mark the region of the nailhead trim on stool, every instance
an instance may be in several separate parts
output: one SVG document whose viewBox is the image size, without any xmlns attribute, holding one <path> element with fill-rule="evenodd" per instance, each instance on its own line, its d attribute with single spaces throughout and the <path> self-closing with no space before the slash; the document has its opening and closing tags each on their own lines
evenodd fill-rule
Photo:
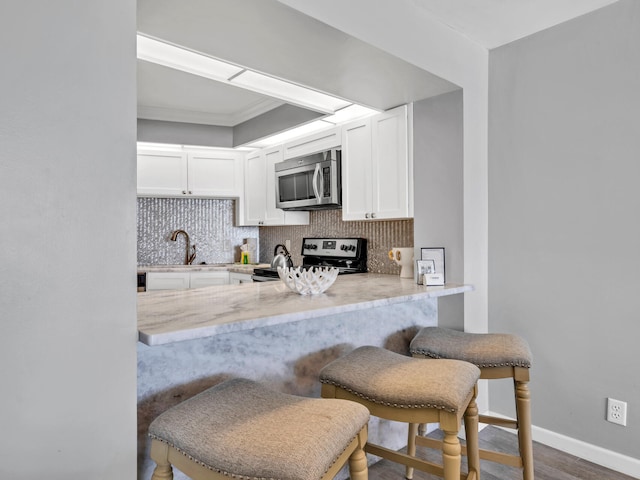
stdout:
<svg viewBox="0 0 640 480">
<path fill-rule="evenodd" d="M 414 468 L 443 476 L 447 480 L 460 480 L 460 445 L 457 436 L 463 415 L 467 432 L 468 449 L 477 451 L 477 408 L 475 404 L 475 387 L 480 374 L 479 369 L 470 363 L 456 360 L 435 360 L 427 362 L 402 355 L 378 347 L 367 346 L 356 349 L 346 355 L 335 360 L 322 369 L 319 375 L 324 398 L 343 398 L 364 404 L 373 416 L 411 424 L 424 423 L 439 423 L 445 434 L 445 444 L 443 448 L 443 466 L 438 466 L 415 457 L 415 434 L 409 435 L 406 455 L 369 442 L 365 448 L 367 452 L 407 466 L 407 478 L 411 478 Z M 470 454 L 469 459 L 470 474 L 468 478 L 479 478 L 479 459 Z"/>
<path fill-rule="evenodd" d="M 246 480 L 282 479 L 319 480 L 328 472 L 365 429 L 365 442 L 369 411 L 362 406 L 349 401 L 298 397 L 274 391 L 254 381 L 243 379 L 232 379 L 215 386 L 166 411 L 153 421 L 149 428 L 149 435 L 153 440 L 171 447 L 202 469 L 218 475 L 191 478 L 217 478 L 221 475 Z M 364 466 L 364 478 L 366 478 L 366 460 L 363 452 Z M 159 473 L 156 478 L 171 478 Z M 169 462 L 182 469 L 177 463 Z"/>
<path fill-rule="evenodd" d="M 528 387 L 529 373 L 532 363 L 532 355 L 528 343 L 519 335 L 499 333 L 475 334 L 438 327 L 424 327 L 419 331 L 410 344 L 410 351 L 413 356 L 434 359 L 453 359 L 467 361 L 479 367 L 481 372 L 480 379 L 514 378 L 514 385 L 517 417 L 515 421 L 484 415 L 479 416 L 480 422 L 504 426 L 517 429 L 519 442 L 520 455 L 516 456 L 480 450 L 480 458 L 523 468 L 523 480 L 534 480 L 533 456 L 531 432 L 530 396 Z M 432 442 L 419 439 L 420 444 Z"/>
</svg>

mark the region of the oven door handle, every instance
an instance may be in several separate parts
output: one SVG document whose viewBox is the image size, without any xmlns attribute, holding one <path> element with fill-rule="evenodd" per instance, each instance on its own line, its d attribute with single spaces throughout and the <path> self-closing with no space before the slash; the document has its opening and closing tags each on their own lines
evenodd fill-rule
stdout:
<svg viewBox="0 0 640 480">
<path fill-rule="evenodd" d="M 321 203 L 321 197 L 319 191 L 323 191 L 324 189 L 323 182 L 323 178 L 319 175 L 320 173 L 320 165 L 318 162 L 315 167 L 312 183 L 313 188 L 316 199 L 318 204 Z M 319 190 L 318 186 L 318 178 L 320 178 L 321 185 Z"/>
</svg>

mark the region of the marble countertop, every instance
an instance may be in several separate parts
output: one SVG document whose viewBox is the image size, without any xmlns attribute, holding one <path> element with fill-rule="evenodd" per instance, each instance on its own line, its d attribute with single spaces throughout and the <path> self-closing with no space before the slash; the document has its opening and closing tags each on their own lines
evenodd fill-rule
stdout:
<svg viewBox="0 0 640 480">
<path fill-rule="evenodd" d="M 252 264 L 230 263 L 224 264 L 206 264 L 184 265 L 138 265 L 136 270 L 140 273 L 151 272 L 196 272 L 219 271 L 227 271 L 237 273 L 241 273 L 252 274 L 255 268 L 265 268 L 270 267 L 270 264 Z"/>
<path fill-rule="evenodd" d="M 303 296 L 289 290 L 281 281 L 259 282 L 237 285 L 212 286 L 198 289 L 143 292 L 138 294 L 138 320 L 139 340 L 148 345 L 158 345 L 280 324 L 345 312 L 462 293 L 472 291 L 473 287 L 469 285 L 451 284 L 438 287 L 428 287 L 416 284 L 413 279 L 402 279 L 395 275 L 373 274 L 361 274 L 341 275 L 325 293 L 319 295 Z"/>
</svg>

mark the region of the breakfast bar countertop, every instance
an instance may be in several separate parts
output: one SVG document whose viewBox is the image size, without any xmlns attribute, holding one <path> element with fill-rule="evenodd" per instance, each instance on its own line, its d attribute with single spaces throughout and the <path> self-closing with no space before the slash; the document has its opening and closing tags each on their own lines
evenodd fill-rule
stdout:
<svg viewBox="0 0 640 480">
<path fill-rule="evenodd" d="M 439 297 L 472 291 L 473 287 L 469 285 L 453 284 L 429 287 L 417 285 L 413 279 L 404 279 L 394 275 L 365 273 L 339 276 L 331 287 L 324 294 L 304 296 L 293 292 L 280 281 L 260 282 L 238 285 L 215 286 L 188 290 L 154 291 L 138 294 L 138 319 L 139 341 L 150 346 L 170 343 L 286 323 L 340 313 Z"/>
<path fill-rule="evenodd" d="M 266 268 L 270 266 L 270 264 L 263 263 L 257 264 L 223 263 L 224 264 L 209 264 L 179 265 L 138 265 L 137 268 L 138 273 L 161 272 L 202 272 L 227 271 L 235 273 L 252 274 L 255 268 Z"/>
</svg>

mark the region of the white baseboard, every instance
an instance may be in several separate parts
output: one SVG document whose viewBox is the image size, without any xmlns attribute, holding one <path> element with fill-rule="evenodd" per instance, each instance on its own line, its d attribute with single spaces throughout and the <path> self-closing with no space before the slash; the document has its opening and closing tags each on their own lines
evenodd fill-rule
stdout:
<svg viewBox="0 0 640 480">
<path fill-rule="evenodd" d="M 640 479 L 640 459 L 631 457 L 591 444 L 545 429 L 536 426 L 532 426 L 532 434 L 533 440 L 548 446 L 618 472 Z M 504 416 L 489 411 L 487 415 Z"/>
</svg>

